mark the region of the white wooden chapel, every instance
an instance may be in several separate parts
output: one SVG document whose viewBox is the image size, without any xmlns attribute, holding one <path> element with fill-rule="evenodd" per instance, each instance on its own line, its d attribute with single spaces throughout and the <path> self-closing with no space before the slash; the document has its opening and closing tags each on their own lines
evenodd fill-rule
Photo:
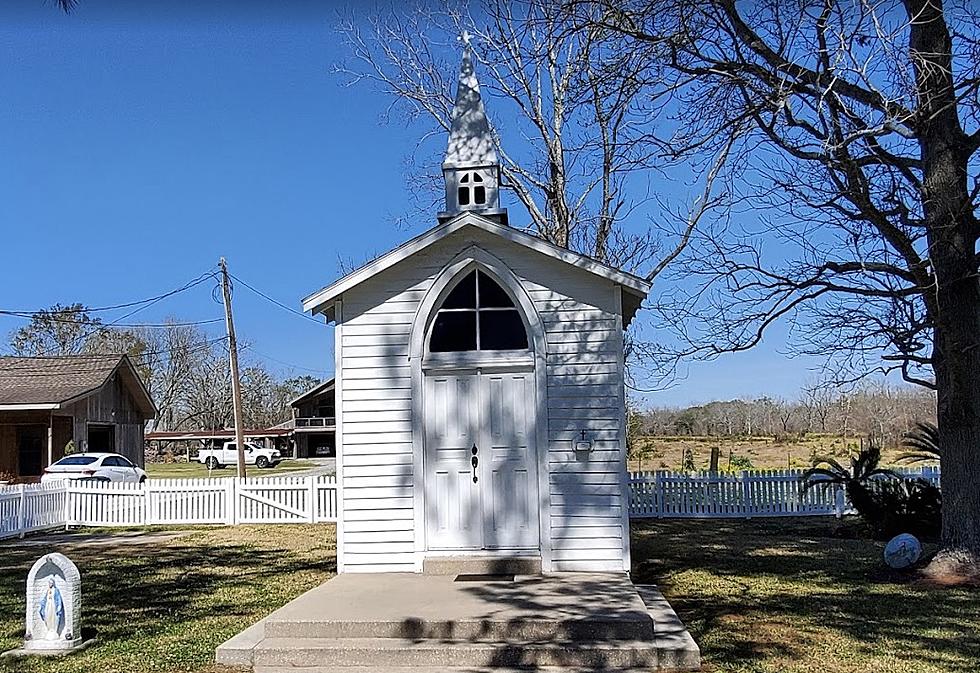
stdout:
<svg viewBox="0 0 980 673">
<path fill-rule="evenodd" d="M 433 228 L 305 299 L 304 308 L 335 322 L 338 502 L 338 572 L 422 572 L 426 558 L 450 556 L 540 557 L 542 571 L 629 571 L 628 489 L 625 460 L 624 331 L 651 287 L 645 280 L 557 246 L 508 225 L 506 211 L 499 206 L 500 171 L 468 44 L 464 50 L 444 170 L 447 205 Z"/>
</svg>

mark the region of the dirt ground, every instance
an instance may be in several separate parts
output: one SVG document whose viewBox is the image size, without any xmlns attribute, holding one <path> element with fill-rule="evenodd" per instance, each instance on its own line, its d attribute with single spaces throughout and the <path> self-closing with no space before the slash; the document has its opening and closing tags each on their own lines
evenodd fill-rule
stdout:
<svg viewBox="0 0 980 673">
<path fill-rule="evenodd" d="M 793 438 L 778 440 L 772 437 L 732 438 L 690 436 L 686 437 L 642 437 L 637 441 L 641 449 L 639 458 L 630 461 L 629 470 L 682 470 L 684 452 L 690 447 L 696 469 L 709 469 L 712 446 L 720 449 L 719 469 L 781 469 L 810 467 L 815 456 L 830 455 L 838 459 L 846 459 L 850 453 L 857 450 L 861 442 L 860 438 L 850 437 L 845 440 L 838 436 L 824 435 L 808 435 L 803 438 Z M 897 447 L 883 449 L 883 464 L 895 466 L 898 456 L 905 450 Z"/>
</svg>

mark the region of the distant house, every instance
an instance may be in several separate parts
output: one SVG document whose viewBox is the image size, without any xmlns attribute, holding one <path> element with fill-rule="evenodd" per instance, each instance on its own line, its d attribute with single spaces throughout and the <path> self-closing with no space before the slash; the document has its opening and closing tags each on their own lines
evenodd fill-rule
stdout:
<svg viewBox="0 0 980 673">
<path fill-rule="evenodd" d="M 290 402 L 293 409 L 293 419 L 291 424 L 295 446 L 295 457 L 328 456 L 335 456 L 335 391 L 334 380 L 330 379 L 316 386 Z"/>
<path fill-rule="evenodd" d="M 130 359 L 124 355 L 79 355 L 58 357 L 0 357 L 0 473 L 8 473 L 20 478 L 38 477 L 44 468 L 64 455 L 66 445 L 72 442 L 76 451 L 113 451 L 124 455 L 138 465 L 144 464 L 144 425 L 157 414 L 154 403 Z"/>
</svg>

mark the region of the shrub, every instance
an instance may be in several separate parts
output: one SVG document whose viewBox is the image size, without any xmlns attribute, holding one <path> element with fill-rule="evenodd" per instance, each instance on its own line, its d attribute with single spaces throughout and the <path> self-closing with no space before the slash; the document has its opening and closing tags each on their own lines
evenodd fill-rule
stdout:
<svg viewBox="0 0 980 673">
<path fill-rule="evenodd" d="M 734 471 L 753 470 L 754 466 L 751 460 L 748 456 L 732 455 L 729 462 L 730 469 Z"/>
<path fill-rule="evenodd" d="M 941 531 L 942 494 L 939 488 L 923 479 L 893 479 L 875 482 L 869 490 L 869 498 L 873 505 L 865 518 L 874 531 L 875 536 L 881 539 L 888 539 L 900 533 L 910 533 L 924 539 L 937 538 Z"/>
<path fill-rule="evenodd" d="M 690 447 L 685 447 L 683 454 L 683 457 L 681 470 L 687 472 L 696 471 L 696 467 L 693 449 Z"/>
<path fill-rule="evenodd" d="M 941 528 L 941 493 L 939 488 L 922 479 L 905 479 L 892 471 L 878 467 L 881 455 L 879 446 L 870 442 L 865 448 L 853 455 L 847 468 L 832 458 L 820 458 L 802 477 L 802 491 L 817 487 L 825 488 L 835 485 L 843 487 L 853 507 L 870 528 L 875 538 L 886 539 L 900 533 L 907 532 L 925 538 L 936 538 Z"/>
<path fill-rule="evenodd" d="M 903 437 L 902 445 L 910 449 L 899 456 L 899 461 L 911 464 L 933 461 L 941 461 L 941 452 L 939 446 L 939 431 L 936 425 L 926 422 L 917 422 L 916 428 L 906 433 Z"/>
</svg>

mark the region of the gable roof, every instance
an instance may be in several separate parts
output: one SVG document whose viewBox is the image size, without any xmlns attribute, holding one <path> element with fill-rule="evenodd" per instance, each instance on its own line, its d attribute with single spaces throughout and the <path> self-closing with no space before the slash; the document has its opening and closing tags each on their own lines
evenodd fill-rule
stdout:
<svg viewBox="0 0 980 673">
<path fill-rule="evenodd" d="M 327 390 L 333 388 L 335 380 L 333 377 L 324 381 L 292 400 L 289 404 L 294 407 L 311 398 L 316 397 Z"/>
<path fill-rule="evenodd" d="M 646 297 L 652 285 L 649 281 L 629 273 L 619 270 L 586 256 L 560 247 L 537 237 L 506 225 L 499 224 L 472 212 L 465 212 L 419 235 L 317 292 L 310 295 L 303 300 L 303 310 L 315 313 L 324 313 L 329 320 L 333 319 L 331 310 L 336 300 L 345 292 L 374 276 L 456 232 L 469 227 L 479 229 L 568 264 L 620 285 L 624 291 L 634 296 L 636 307 Z"/>
<path fill-rule="evenodd" d="M 117 371 L 125 382 L 137 405 L 147 418 L 153 418 L 156 414 L 156 408 L 146 388 L 128 356 L 116 354 L 112 355 L 81 355 L 46 357 L 20 357 L 0 356 L 0 410 L 56 409 L 98 392 L 108 381 Z"/>
</svg>

